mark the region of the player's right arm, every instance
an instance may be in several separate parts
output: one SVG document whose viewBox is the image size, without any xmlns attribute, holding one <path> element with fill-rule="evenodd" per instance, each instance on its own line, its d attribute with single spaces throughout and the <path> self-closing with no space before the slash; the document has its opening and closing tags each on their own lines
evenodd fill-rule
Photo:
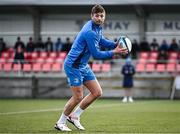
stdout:
<svg viewBox="0 0 180 134">
<path fill-rule="evenodd" d="M 95 32 L 91 31 L 87 31 L 89 32 L 85 33 L 85 39 L 89 50 L 93 57 L 93 58 L 98 59 L 105 59 L 112 58 L 114 54 L 113 50 L 107 51 L 101 51 L 97 48 L 95 47 L 100 45 L 99 44 L 98 38 Z"/>
<path fill-rule="evenodd" d="M 95 32 L 89 31 L 85 34 L 85 37 L 87 44 L 89 50 L 93 57 L 93 58 L 98 59 L 105 59 L 112 58 L 114 54 L 127 54 L 128 50 L 127 52 L 127 49 L 120 48 L 118 44 L 114 50 L 106 51 L 101 51 L 97 48 L 95 47 L 100 45 L 99 44 L 98 38 Z"/>
</svg>

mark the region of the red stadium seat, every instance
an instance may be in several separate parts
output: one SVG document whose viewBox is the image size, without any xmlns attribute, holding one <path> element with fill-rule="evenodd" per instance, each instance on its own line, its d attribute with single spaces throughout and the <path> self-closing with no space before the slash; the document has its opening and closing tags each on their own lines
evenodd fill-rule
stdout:
<svg viewBox="0 0 180 134">
<path fill-rule="evenodd" d="M 51 70 L 51 65 L 53 64 L 49 63 L 45 63 L 43 64 L 42 65 L 42 71 L 45 72 L 50 72 Z"/>
<path fill-rule="evenodd" d="M 41 57 L 40 57 L 38 58 L 37 58 L 35 62 L 42 63 L 43 63 L 47 60 Z"/>
<path fill-rule="evenodd" d="M 145 64 L 147 61 L 147 59 L 140 58 L 138 61 L 139 64 Z"/>
<path fill-rule="evenodd" d="M 37 52 L 32 52 L 31 55 L 32 59 L 37 59 L 39 57 L 39 53 Z"/>
<path fill-rule="evenodd" d="M 175 61 L 178 57 L 178 52 L 170 52 L 169 55 L 169 59 L 175 59 Z"/>
<path fill-rule="evenodd" d="M 1 58 L 8 59 L 10 58 L 10 54 L 7 52 L 2 52 L 1 54 Z"/>
<path fill-rule="evenodd" d="M 63 62 L 64 60 L 64 58 L 60 57 L 58 57 L 53 60 L 56 62 Z"/>
<path fill-rule="evenodd" d="M 48 56 L 48 52 L 40 52 L 39 57 L 42 58 L 46 59 Z"/>
<path fill-rule="evenodd" d="M 57 52 L 50 52 L 49 55 L 49 57 L 55 59 L 57 56 Z"/>
<path fill-rule="evenodd" d="M 7 49 L 7 51 L 11 56 L 14 52 L 14 49 L 15 48 L 11 47 Z"/>
<path fill-rule="evenodd" d="M 12 57 L 10 58 L 14 57 L 15 53 L 13 48 L 13 51 L 11 50 L 6 51 L 9 53 L 9 57 Z"/>
<path fill-rule="evenodd" d="M 147 59 L 149 55 L 149 53 L 147 52 L 141 52 L 140 55 L 140 57 L 138 58 L 143 59 Z"/>
<path fill-rule="evenodd" d="M 103 63 L 102 66 L 102 72 L 109 72 L 111 69 L 111 64 L 109 63 Z"/>
<path fill-rule="evenodd" d="M 145 72 L 145 64 L 143 63 L 138 63 L 136 66 L 136 72 L 139 73 Z"/>
<path fill-rule="evenodd" d="M 148 61 L 146 62 L 150 63 L 154 63 L 153 64 L 157 63 L 158 52 L 150 52 L 150 54 L 148 58 Z"/>
<path fill-rule="evenodd" d="M 178 59 L 178 53 L 176 52 L 170 52 L 169 54 L 168 63 L 175 64 L 176 64 L 176 62 Z"/>
<path fill-rule="evenodd" d="M 31 64 L 24 64 L 23 67 L 23 71 L 26 72 L 31 72 L 32 66 Z"/>
<path fill-rule="evenodd" d="M 10 72 L 12 69 L 12 63 L 5 63 L 3 67 L 3 70 L 6 72 Z"/>
<path fill-rule="evenodd" d="M 53 57 L 49 57 L 44 61 L 50 63 L 56 62 L 55 61 L 55 59 Z"/>
<path fill-rule="evenodd" d="M 65 58 L 67 54 L 66 52 L 61 52 L 59 53 L 59 57 L 61 57 L 62 59 L 66 59 Z"/>
<path fill-rule="evenodd" d="M 155 64 L 149 63 L 146 65 L 146 72 L 152 73 L 155 72 Z"/>
<path fill-rule="evenodd" d="M 155 59 L 157 59 L 158 55 L 158 52 L 150 52 L 150 58 Z"/>
<path fill-rule="evenodd" d="M 152 64 L 156 64 L 157 62 L 157 58 L 151 57 L 150 57 L 147 62 Z"/>
<path fill-rule="evenodd" d="M 101 72 L 101 64 L 97 63 L 93 63 L 92 66 L 92 70 L 95 72 Z"/>
<path fill-rule="evenodd" d="M 6 59 L 1 57 L 0 58 L 0 63 L 5 63 L 6 61 Z"/>
<path fill-rule="evenodd" d="M 14 64 L 12 70 L 16 72 L 19 71 L 21 71 L 21 64 Z"/>
<path fill-rule="evenodd" d="M 54 63 L 52 65 L 52 72 L 58 72 L 62 71 L 62 64 L 58 62 Z"/>
<path fill-rule="evenodd" d="M 157 64 L 156 71 L 160 73 L 165 72 L 166 71 L 165 64 Z"/>
<path fill-rule="evenodd" d="M 40 72 L 42 69 L 42 63 L 33 63 L 32 66 L 32 71 L 36 72 Z"/>
<path fill-rule="evenodd" d="M 167 72 L 175 72 L 176 70 L 176 64 L 175 64 L 170 63 L 166 65 L 166 68 Z"/>
</svg>

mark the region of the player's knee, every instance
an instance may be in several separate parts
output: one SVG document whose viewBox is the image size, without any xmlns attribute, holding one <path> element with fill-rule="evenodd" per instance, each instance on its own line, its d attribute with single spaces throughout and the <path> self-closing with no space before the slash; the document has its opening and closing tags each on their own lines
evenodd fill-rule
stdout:
<svg viewBox="0 0 180 134">
<path fill-rule="evenodd" d="M 84 96 L 79 96 L 75 98 L 75 102 L 78 103 L 82 101 L 83 97 Z"/>
<path fill-rule="evenodd" d="M 98 98 L 102 96 L 102 91 L 98 91 L 96 92 L 92 95 L 96 98 Z"/>
</svg>

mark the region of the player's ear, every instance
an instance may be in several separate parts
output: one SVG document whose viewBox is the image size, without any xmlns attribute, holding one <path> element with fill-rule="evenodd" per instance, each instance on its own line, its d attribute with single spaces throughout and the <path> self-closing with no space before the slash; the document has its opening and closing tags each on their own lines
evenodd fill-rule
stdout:
<svg viewBox="0 0 180 134">
<path fill-rule="evenodd" d="M 93 14 L 91 12 L 91 20 L 93 18 Z"/>
</svg>

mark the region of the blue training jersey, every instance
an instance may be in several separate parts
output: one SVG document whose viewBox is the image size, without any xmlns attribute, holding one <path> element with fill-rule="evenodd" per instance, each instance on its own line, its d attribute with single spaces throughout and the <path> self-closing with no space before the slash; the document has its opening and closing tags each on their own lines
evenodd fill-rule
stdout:
<svg viewBox="0 0 180 134">
<path fill-rule="evenodd" d="M 78 34 L 75 40 L 74 41 L 70 51 L 67 56 L 65 62 L 65 64 L 72 67 L 77 68 L 85 67 L 88 63 L 89 59 L 91 56 L 95 59 L 105 59 L 112 58 L 113 54 L 112 50 L 108 51 L 100 51 L 100 45 L 106 48 L 110 48 L 112 49 L 116 47 L 116 46 L 115 42 L 105 39 L 105 38 L 102 34 L 102 28 L 101 26 L 96 24 L 91 20 L 86 23 Z"/>
</svg>

